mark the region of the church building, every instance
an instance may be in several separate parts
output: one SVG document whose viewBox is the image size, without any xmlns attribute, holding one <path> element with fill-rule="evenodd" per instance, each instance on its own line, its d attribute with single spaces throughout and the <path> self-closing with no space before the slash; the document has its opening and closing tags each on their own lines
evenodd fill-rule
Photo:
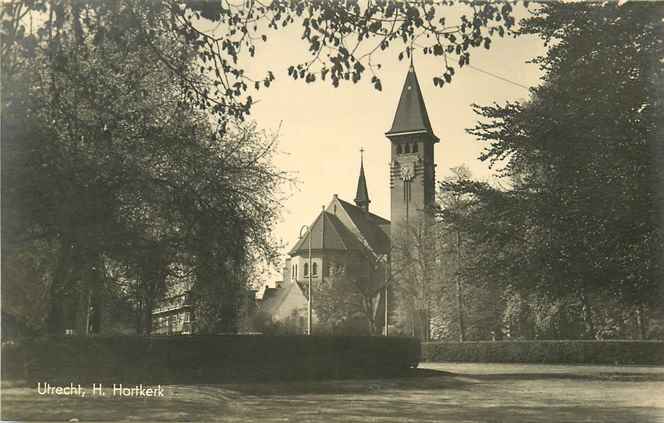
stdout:
<svg viewBox="0 0 664 423">
<path fill-rule="evenodd" d="M 395 255 L 391 243 L 407 225 L 426 220 L 430 206 L 434 203 L 435 182 L 434 145 L 439 141 L 433 132 L 415 70 L 411 63 L 401 94 L 391 128 L 386 134 L 391 152 L 390 171 L 391 221 L 371 212 L 369 192 L 361 157 L 356 194 L 352 203 L 344 200 L 335 193 L 327 206 L 314 218 L 309 230 L 292 246 L 283 271 L 281 288 L 270 291 L 280 301 L 262 300 L 265 305 L 269 304 L 269 310 L 263 309 L 276 321 L 280 321 L 282 316 L 298 316 L 301 323 L 307 316 L 308 283 L 312 283 L 312 304 L 315 334 L 316 295 L 315 287 L 322 283 L 332 283 L 339 278 L 352 278 L 371 299 L 377 332 L 385 331 L 386 299 L 390 294 L 389 286 L 393 278 L 394 269 L 390 267 Z M 306 329 L 300 325 L 300 333 Z"/>
</svg>

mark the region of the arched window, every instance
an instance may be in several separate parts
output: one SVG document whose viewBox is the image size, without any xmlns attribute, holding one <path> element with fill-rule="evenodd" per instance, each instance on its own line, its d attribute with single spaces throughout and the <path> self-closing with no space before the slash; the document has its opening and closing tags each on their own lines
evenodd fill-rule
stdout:
<svg viewBox="0 0 664 423">
<path fill-rule="evenodd" d="M 398 144 L 397 147 L 397 154 L 402 154 L 402 148 L 400 144 Z"/>
<path fill-rule="evenodd" d="M 418 145 L 416 142 L 413 146 L 412 151 L 414 153 L 418 152 Z"/>
<path fill-rule="evenodd" d="M 405 151 L 403 152 L 407 153 L 410 153 L 410 145 L 408 144 L 405 145 Z"/>
<path fill-rule="evenodd" d="M 309 270 L 308 262 L 307 264 L 305 261 L 304 266 L 304 275 L 305 277 L 308 276 Z"/>
<path fill-rule="evenodd" d="M 295 277 L 296 272 L 295 271 L 295 264 L 292 265 L 291 274 L 291 278 L 294 279 Z"/>
<path fill-rule="evenodd" d="M 312 274 L 313 276 L 317 276 L 318 272 L 318 267 L 316 262 L 315 261 L 312 265 Z"/>
</svg>

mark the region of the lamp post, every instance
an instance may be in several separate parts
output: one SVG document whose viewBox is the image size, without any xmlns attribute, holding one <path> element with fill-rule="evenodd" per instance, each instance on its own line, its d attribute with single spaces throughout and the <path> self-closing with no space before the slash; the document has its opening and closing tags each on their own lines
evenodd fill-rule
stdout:
<svg viewBox="0 0 664 423">
<path fill-rule="evenodd" d="M 300 230 L 299 238 L 302 239 L 302 231 L 306 229 L 305 233 L 309 235 L 308 238 L 308 286 L 307 291 L 308 295 L 307 310 L 307 335 L 311 335 L 312 331 L 312 268 L 311 245 L 311 235 L 309 227 L 307 225 L 303 225 Z"/>
<path fill-rule="evenodd" d="M 388 301 L 388 286 L 386 283 L 385 288 L 385 312 L 384 321 L 385 319 L 384 328 L 384 334 L 386 337 L 389 336 L 389 328 Z"/>
</svg>

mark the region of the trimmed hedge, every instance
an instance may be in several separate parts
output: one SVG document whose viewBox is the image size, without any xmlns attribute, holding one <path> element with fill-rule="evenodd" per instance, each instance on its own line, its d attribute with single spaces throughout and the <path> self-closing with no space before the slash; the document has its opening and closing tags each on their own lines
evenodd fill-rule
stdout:
<svg viewBox="0 0 664 423">
<path fill-rule="evenodd" d="M 467 342 L 431 342 L 423 344 L 423 361 L 442 362 L 499 362 L 522 363 L 559 363 L 582 364 L 640 364 L 645 365 L 664 364 L 664 341 L 616 341 L 612 340 L 602 341 L 568 340 L 566 341 L 489 341 Z"/>
<path fill-rule="evenodd" d="M 165 384 L 180 383 L 221 383 L 229 381 L 258 380 L 282 380 L 324 378 L 345 378 L 390 375 L 417 365 L 420 355 L 420 342 L 414 338 L 382 337 L 282 336 L 220 335 L 215 336 L 144 337 L 132 336 L 97 337 L 55 337 L 26 340 L 14 345 L 3 345 L 2 356 L 3 377 L 31 381 L 68 382 Z"/>
</svg>

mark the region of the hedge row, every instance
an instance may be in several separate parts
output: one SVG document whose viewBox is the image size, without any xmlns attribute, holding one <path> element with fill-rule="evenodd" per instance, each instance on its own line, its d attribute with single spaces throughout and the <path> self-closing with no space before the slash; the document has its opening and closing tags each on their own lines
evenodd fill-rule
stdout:
<svg viewBox="0 0 664 423">
<path fill-rule="evenodd" d="M 461 342 L 431 342 L 422 344 L 423 356 L 423 361 L 442 362 L 501 362 L 524 363 L 559 363 L 582 364 L 664 364 L 664 341 L 594 341 L 570 340 L 568 341 L 499 341 Z"/>
<path fill-rule="evenodd" d="M 345 378 L 386 375 L 401 371 L 418 363 L 420 354 L 420 342 L 414 338 L 379 337 L 273 336 L 221 335 L 217 336 L 144 337 L 55 337 L 26 340 L 14 345 L 4 345 L 2 353 L 3 377 L 24 379 L 28 381 L 114 383 L 141 383 L 145 384 L 168 383 L 219 383 L 244 380 L 279 380 L 321 378 Z"/>
</svg>

